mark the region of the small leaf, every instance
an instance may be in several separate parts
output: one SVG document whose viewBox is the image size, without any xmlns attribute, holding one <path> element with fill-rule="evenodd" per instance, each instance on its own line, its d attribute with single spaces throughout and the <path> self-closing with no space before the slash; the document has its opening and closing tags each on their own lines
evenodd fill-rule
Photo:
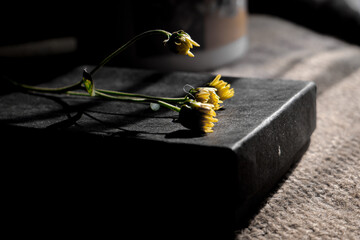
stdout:
<svg viewBox="0 0 360 240">
<path fill-rule="evenodd" d="M 95 92 L 94 83 L 91 76 L 86 70 L 87 69 L 84 69 L 83 74 L 83 83 L 87 91 L 90 95 L 91 96 L 95 96 Z"/>
<path fill-rule="evenodd" d="M 160 109 L 160 105 L 156 103 L 150 103 L 150 108 L 154 111 L 158 111 Z"/>
</svg>

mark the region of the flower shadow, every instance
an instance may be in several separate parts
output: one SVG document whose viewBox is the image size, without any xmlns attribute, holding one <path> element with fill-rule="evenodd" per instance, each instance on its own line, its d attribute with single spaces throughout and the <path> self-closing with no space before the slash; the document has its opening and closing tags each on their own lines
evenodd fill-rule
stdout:
<svg viewBox="0 0 360 240">
<path fill-rule="evenodd" d="M 178 138 L 179 139 L 197 138 L 203 137 L 207 134 L 199 132 L 192 131 L 194 130 L 183 129 L 182 130 L 178 130 L 167 134 L 166 133 L 165 138 L 170 139 Z"/>
</svg>

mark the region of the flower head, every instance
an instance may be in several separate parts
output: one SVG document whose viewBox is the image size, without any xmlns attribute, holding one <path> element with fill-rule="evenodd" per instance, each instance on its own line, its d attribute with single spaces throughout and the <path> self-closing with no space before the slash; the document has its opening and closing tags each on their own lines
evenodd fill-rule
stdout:
<svg viewBox="0 0 360 240">
<path fill-rule="evenodd" d="M 179 122 L 184 126 L 192 130 L 202 132 L 208 133 L 213 131 L 214 122 L 219 120 L 215 118 L 216 114 L 211 104 L 202 103 L 192 100 L 182 106 L 179 115 Z"/>
<path fill-rule="evenodd" d="M 220 79 L 221 77 L 220 73 L 219 75 L 217 75 L 213 81 L 209 83 L 209 86 L 217 89 L 217 94 L 220 98 L 221 100 L 225 100 L 230 98 L 234 96 L 234 90 L 232 87 L 230 90 L 230 84 Z"/>
<path fill-rule="evenodd" d="M 193 53 L 189 50 L 193 48 L 193 46 L 199 47 L 200 45 L 193 40 L 191 39 L 190 35 L 183 31 L 184 30 L 179 30 L 179 31 L 172 33 L 169 39 L 165 40 L 164 42 L 170 49 L 172 51 L 178 54 L 187 55 L 191 57 L 194 57 Z"/>
<path fill-rule="evenodd" d="M 202 103 L 206 103 L 211 104 L 215 107 L 213 107 L 214 110 L 218 110 L 223 106 L 220 106 L 220 103 L 223 103 L 223 101 L 221 101 L 219 96 L 216 93 L 217 89 L 212 87 L 201 87 L 199 88 L 198 88 L 190 90 L 190 93 L 194 95 L 195 100 Z"/>
</svg>

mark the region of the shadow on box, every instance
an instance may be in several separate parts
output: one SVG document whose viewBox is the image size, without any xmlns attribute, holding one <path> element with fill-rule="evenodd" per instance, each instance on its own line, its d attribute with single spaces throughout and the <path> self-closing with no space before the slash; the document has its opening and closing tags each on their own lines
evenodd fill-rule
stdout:
<svg viewBox="0 0 360 240">
<path fill-rule="evenodd" d="M 7 140 L 2 147 L 6 153 L 3 163 L 6 170 L 5 183 L 10 222 L 28 229 L 29 233 L 44 234 L 44 230 L 66 235 L 68 231 L 73 231 L 78 235 L 97 235 L 134 236 L 126 239 L 137 239 L 141 236 L 153 236 L 159 239 L 193 238 L 197 239 L 208 238 L 233 239 L 234 231 L 236 188 L 236 175 L 235 158 L 230 151 L 181 145 L 168 145 L 128 138 L 102 138 L 74 133 L 70 136 L 63 133 L 6 127 L 3 131 Z"/>
</svg>

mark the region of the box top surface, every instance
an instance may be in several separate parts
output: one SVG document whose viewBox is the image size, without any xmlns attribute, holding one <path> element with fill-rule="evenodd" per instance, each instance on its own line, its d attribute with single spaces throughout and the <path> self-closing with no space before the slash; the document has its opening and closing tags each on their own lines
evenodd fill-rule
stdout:
<svg viewBox="0 0 360 240">
<path fill-rule="evenodd" d="M 164 142 L 174 144 L 187 144 L 233 148 L 237 146 L 261 126 L 267 123 L 299 96 L 316 87 L 312 82 L 227 77 L 223 76 L 222 79 L 229 82 L 235 91 L 235 96 L 223 102 L 224 108 L 216 112 L 219 121 L 215 124 L 213 133 L 202 135 L 195 134 L 174 121 L 178 116 L 177 112 L 162 108 L 155 112 L 150 109 L 149 104 L 142 104 L 114 101 L 110 101 L 93 98 L 73 96 L 15 92 L 0 97 L 0 124 L 39 129 L 60 128 L 64 131 L 81 132 L 108 137 L 119 137 Z M 186 95 L 183 88 L 187 84 L 196 87 L 203 86 L 212 80 L 215 76 L 209 74 L 199 73 L 173 72 L 164 73 L 147 70 L 124 69 L 105 67 L 94 76 L 95 85 L 99 88 L 167 97 L 181 97 Z M 67 74 L 59 77 L 43 85 L 49 87 L 59 87 L 77 82 L 82 76 L 82 67 L 78 67 Z M 68 119 L 77 119 L 71 124 L 61 124 L 71 121 Z"/>
</svg>

